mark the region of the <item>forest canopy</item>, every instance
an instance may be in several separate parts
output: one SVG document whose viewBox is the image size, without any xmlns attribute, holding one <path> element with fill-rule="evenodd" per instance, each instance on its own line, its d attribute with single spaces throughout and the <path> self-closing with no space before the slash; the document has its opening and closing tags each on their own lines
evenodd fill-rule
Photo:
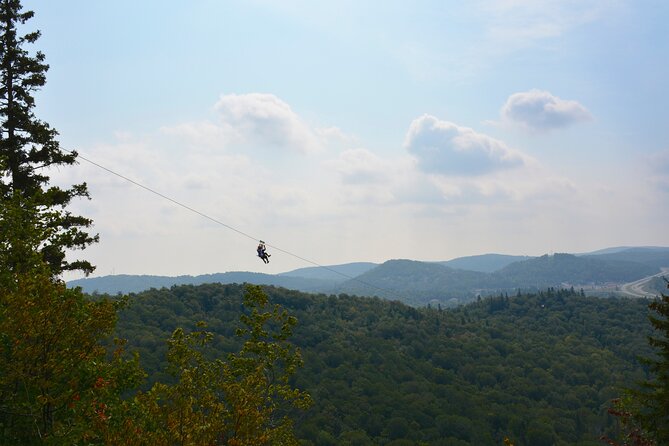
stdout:
<svg viewBox="0 0 669 446">
<path fill-rule="evenodd" d="M 456 309 L 425 308 L 416 309 L 397 302 L 343 295 L 311 295 L 268 286 L 270 300 L 280 304 L 298 319 L 292 342 L 301 349 L 306 366 L 295 374 L 294 383 L 311 394 L 315 403 L 306 415 L 298 417 L 296 433 L 308 445 L 374 444 L 499 445 L 506 436 L 517 445 L 596 445 L 602 433 L 616 433 L 615 421 L 607 412 L 610 401 L 619 395 L 622 388 L 645 376 L 635 357 L 650 352 L 645 336 L 649 333 L 646 300 L 584 298 L 574 291 L 552 289 L 533 295 L 489 297 Z M 220 335 L 212 346 L 221 354 L 236 349 L 233 322 L 240 308 L 242 285 L 211 285 L 179 286 L 131 295 L 131 305 L 121 313 L 117 334 L 131 340 L 131 348 L 139 351 L 150 380 L 164 380 L 165 336 L 176 326 L 190 327 L 196 319 L 206 321 L 210 330 Z"/>
</svg>

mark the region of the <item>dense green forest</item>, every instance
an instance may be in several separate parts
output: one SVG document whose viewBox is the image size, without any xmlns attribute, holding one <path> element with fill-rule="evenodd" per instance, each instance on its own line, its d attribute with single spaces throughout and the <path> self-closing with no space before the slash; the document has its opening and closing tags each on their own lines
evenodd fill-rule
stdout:
<svg viewBox="0 0 669 446">
<path fill-rule="evenodd" d="M 291 341 L 302 350 L 305 365 L 294 377 L 295 385 L 310 392 L 315 402 L 309 412 L 300 414 L 295 429 L 305 445 L 423 444 L 438 445 L 500 445 L 507 436 L 516 446 L 569 445 L 600 445 L 599 436 L 614 431 L 614 420 L 606 413 L 612 399 L 621 394 L 621 388 L 646 377 L 635 357 L 651 354 L 645 338 L 649 333 L 647 300 L 585 298 L 572 290 L 548 290 L 539 294 L 489 297 L 456 309 L 426 308 L 416 309 L 397 302 L 343 295 L 307 295 L 296 291 L 267 287 L 271 301 L 280 304 L 299 319 Z M 150 381 L 171 379 L 158 371 L 165 369 L 166 340 L 177 326 L 193 329 L 196 321 L 204 321 L 214 334 L 213 356 L 239 348 L 234 334 L 241 308 L 242 285 L 181 286 L 131 295 L 131 305 L 121 312 L 116 335 L 130 340 L 130 349 L 138 350 Z"/>
</svg>

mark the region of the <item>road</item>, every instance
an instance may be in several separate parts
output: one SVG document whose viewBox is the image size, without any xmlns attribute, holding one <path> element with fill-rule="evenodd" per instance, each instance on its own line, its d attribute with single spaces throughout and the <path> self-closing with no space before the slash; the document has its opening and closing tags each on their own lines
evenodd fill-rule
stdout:
<svg viewBox="0 0 669 446">
<path fill-rule="evenodd" d="M 621 285 L 619 291 L 623 294 L 630 297 L 643 298 L 652 298 L 656 296 L 658 292 L 646 292 L 643 288 L 650 280 L 656 277 L 667 276 L 669 275 L 669 268 L 662 268 L 661 272 L 651 276 L 632 282 Z"/>
</svg>

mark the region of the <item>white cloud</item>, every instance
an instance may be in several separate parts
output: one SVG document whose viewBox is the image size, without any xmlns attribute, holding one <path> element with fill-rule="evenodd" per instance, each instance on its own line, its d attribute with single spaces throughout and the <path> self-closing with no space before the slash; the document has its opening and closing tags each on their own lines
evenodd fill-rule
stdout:
<svg viewBox="0 0 669 446">
<path fill-rule="evenodd" d="M 82 153 L 100 164 L 164 195 L 231 225 L 254 233 L 268 221 L 300 221 L 306 218 L 319 218 L 331 212 L 337 188 L 334 174 L 326 178 L 320 170 L 321 157 L 288 157 L 285 150 L 275 151 L 276 157 L 257 152 L 273 148 L 309 151 L 326 146 L 345 146 L 353 140 L 337 127 L 311 128 L 284 102 L 273 95 L 251 94 L 221 96 L 214 109 L 220 119 L 186 122 L 160 127 L 154 132 L 141 135 L 118 133 L 116 140 L 82 149 Z M 65 184 L 80 182 L 82 176 L 88 183 L 96 203 L 106 202 L 105 206 L 90 208 L 90 203 L 78 203 L 77 206 L 88 206 L 88 213 L 98 224 L 97 229 L 105 241 L 113 237 L 173 236 L 189 225 L 213 226 L 210 222 L 124 180 L 83 162 L 79 169 L 64 171 L 56 176 Z M 132 214 L 132 219 L 117 217 Z M 173 211 L 164 215 L 164 209 Z"/>
<path fill-rule="evenodd" d="M 532 131 L 545 131 L 567 126 L 576 123 L 590 120 L 591 116 L 587 109 L 575 100 L 564 100 L 546 91 L 533 89 L 526 92 L 513 93 L 507 100 L 501 111 L 502 119 L 506 122 L 518 124 Z"/>
<path fill-rule="evenodd" d="M 164 126 L 159 129 L 160 134 L 179 144 L 183 148 L 200 152 L 204 151 L 214 154 L 224 151 L 231 152 L 243 148 L 245 152 L 278 148 L 304 153 L 317 151 L 326 147 L 345 147 L 355 143 L 356 139 L 335 126 L 325 127 L 311 127 L 282 100 L 271 94 L 252 93 L 241 95 L 232 94 L 221 96 L 214 107 L 218 119 L 181 123 L 170 126 Z"/>
<path fill-rule="evenodd" d="M 441 211 L 457 206 L 463 211 L 471 206 L 489 205 L 502 206 L 514 204 L 518 206 L 522 203 L 534 200 L 558 200 L 574 193 L 574 186 L 570 181 L 545 169 L 535 160 L 509 148 L 502 142 L 451 123 L 447 123 L 430 116 L 423 116 L 413 122 L 407 138 L 409 148 L 418 150 L 421 155 L 430 148 L 435 148 L 435 152 L 431 152 L 425 157 L 416 159 L 410 156 L 390 159 L 361 148 L 343 151 L 337 159 L 326 162 L 326 166 L 332 168 L 339 177 L 341 186 L 340 203 L 393 206 L 394 207 L 417 206 L 424 210 Z"/>
<path fill-rule="evenodd" d="M 419 248 L 435 241 L 468 254 L 494 249 L 537 250 L 546 234 L 574 232 L 572 221 L 582 222 L 583 208 L 588 216 L 606 215 L 606 206 L 621 207 L 591 193 L 579 177 L 578 187 L 559 173 L 497 139 L 426 114 L 411 122 L 405 141 L 407 152 L 400 155 L 360 148 L 337 151 L 332 148 L 347 139 L 345 133 L 336 128 L 309 131 L 314 137 L 330 143 L 329 150 L 310 157 L 258 156 L 233 141 L 242 125 L 233 129 L 231 119 L 222 124 L 215 121 L 175 126 L 140 136 L 120 135 L 117 141 L 81 149 L 94 160 L 241 231 L 308 258 L 335 263 L 365 258 L 380 262 L 391 257 L 421 258 L 429 254 Z M 176 274 L 258 269 L 254 242 L 193 213 L 83 162 L 79 173 L 90 185 L 94 201 L 78 203 L 83 214 L 92 217 L 103 240 L 91 260 L 100 265 L 100 271 Z M 304 265 L 276 251 L 270 266 L 276 272 Z M 669 157 L 657 155 L 658 177 Z M 68 176 L 69 184 L 82 180 Z M 615 190 L 602 196 L 619 196 Z M 395 238 L 388 248 L 389 233 Z M 448 256 L 439 252 L 429 256 Z"/>
<path fill-rule="evenodd" d="M 517 150 L 511 148 L 504 142 L 451 122 L 440 120 L 433 116 L 424 115 L 412 122 L 406 136 L 405 147 L 414 158 L 413 171 L 404 176 L 409 179 L 403 189 L 421 193 L 412 202 L 417 203 L 421 202 L 434 209 L 456 209 L 466 214 L 482 205 L 498 209 L 520 208 L 531 203 L 561 202 L 571 200 L 576 189 L 570 180 L 546 168 L 537 160 Z M 440 200 L 425 202 L 418 197 L 435 196 L 435 191 Z M 404 200 L 413 198 L 400 194 Z"/>
<path fill-rule="evenodd" d="M 322 148 L 321 142 L 308 125 L 293 111 L 289 105 L 274 95 L 259 93 L 252 93 L 248 94 L 233 94 L 221 96 L 214 109 L 219 112 L 222 124 L 226 127 L 232 128 L 248 142 L 275 147 L 290 148 L 302 152 L 313 152 Z"/>
<path fill-rule="evenodd" d="M 340 128 L 333 126 L 330 127 L 316 128 L 314 133 L 321 138 L 325 143 L 330 142 L 346 144 L 352 144 L 356 142 L 356 138 L 343 132 Z"/>
<path fill-rule="evenodd" d="M 415 157 L 421 170 L 428 173 L 452 176 L 473 176 L 487 174 L 495 171 L 527 165 L 530 159 L 521 153 L 508 147 L 502 142 L 484 134 L 478 133 L 470 128 L 459 126 L 451 122 L 440 120 L 433 116 L 423 115 L 412 122 L 406 137 L 405 144 L 406 149 Z"/>
</svg>

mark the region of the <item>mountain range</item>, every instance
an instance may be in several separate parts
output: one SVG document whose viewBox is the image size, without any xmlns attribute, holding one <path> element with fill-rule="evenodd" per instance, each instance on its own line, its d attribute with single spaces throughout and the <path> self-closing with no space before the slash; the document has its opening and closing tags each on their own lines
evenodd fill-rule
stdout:
<svg viewBox="0 0 669 446">
<path fill-rule="evenodd" d="M 462 257 L 440 262 L 427 262 L 403 259 L 390 260 L 383 263 L 358 262 L 331 266 L 302 268 L 276 275 L 247 272 L 231 272 L 194 276 L 186 275 L 173 277 L 144 275 L 114 275 L 68 281 L 69 287 L 81 287 L 84 292 L 110 294 L 141 292 L 153 288 L 159 289 L 179 285 L 198 285 L 208 283 L 246 283 L 270 285 L 312 293 L 345 294 L 380 297 L 419 306 L 430 304 L 452 306 L 473 300 L 477 297 L 524 290 L 535 290 L 548 287 L 570 287 L 591 289 L 604 286 L 612 287 L 658 274 L 665 268 L 669 268 L 669 247 L 618 247 L 582 254 L 559 253 L 537 257 L 494 254 Z"/>
</svg>

